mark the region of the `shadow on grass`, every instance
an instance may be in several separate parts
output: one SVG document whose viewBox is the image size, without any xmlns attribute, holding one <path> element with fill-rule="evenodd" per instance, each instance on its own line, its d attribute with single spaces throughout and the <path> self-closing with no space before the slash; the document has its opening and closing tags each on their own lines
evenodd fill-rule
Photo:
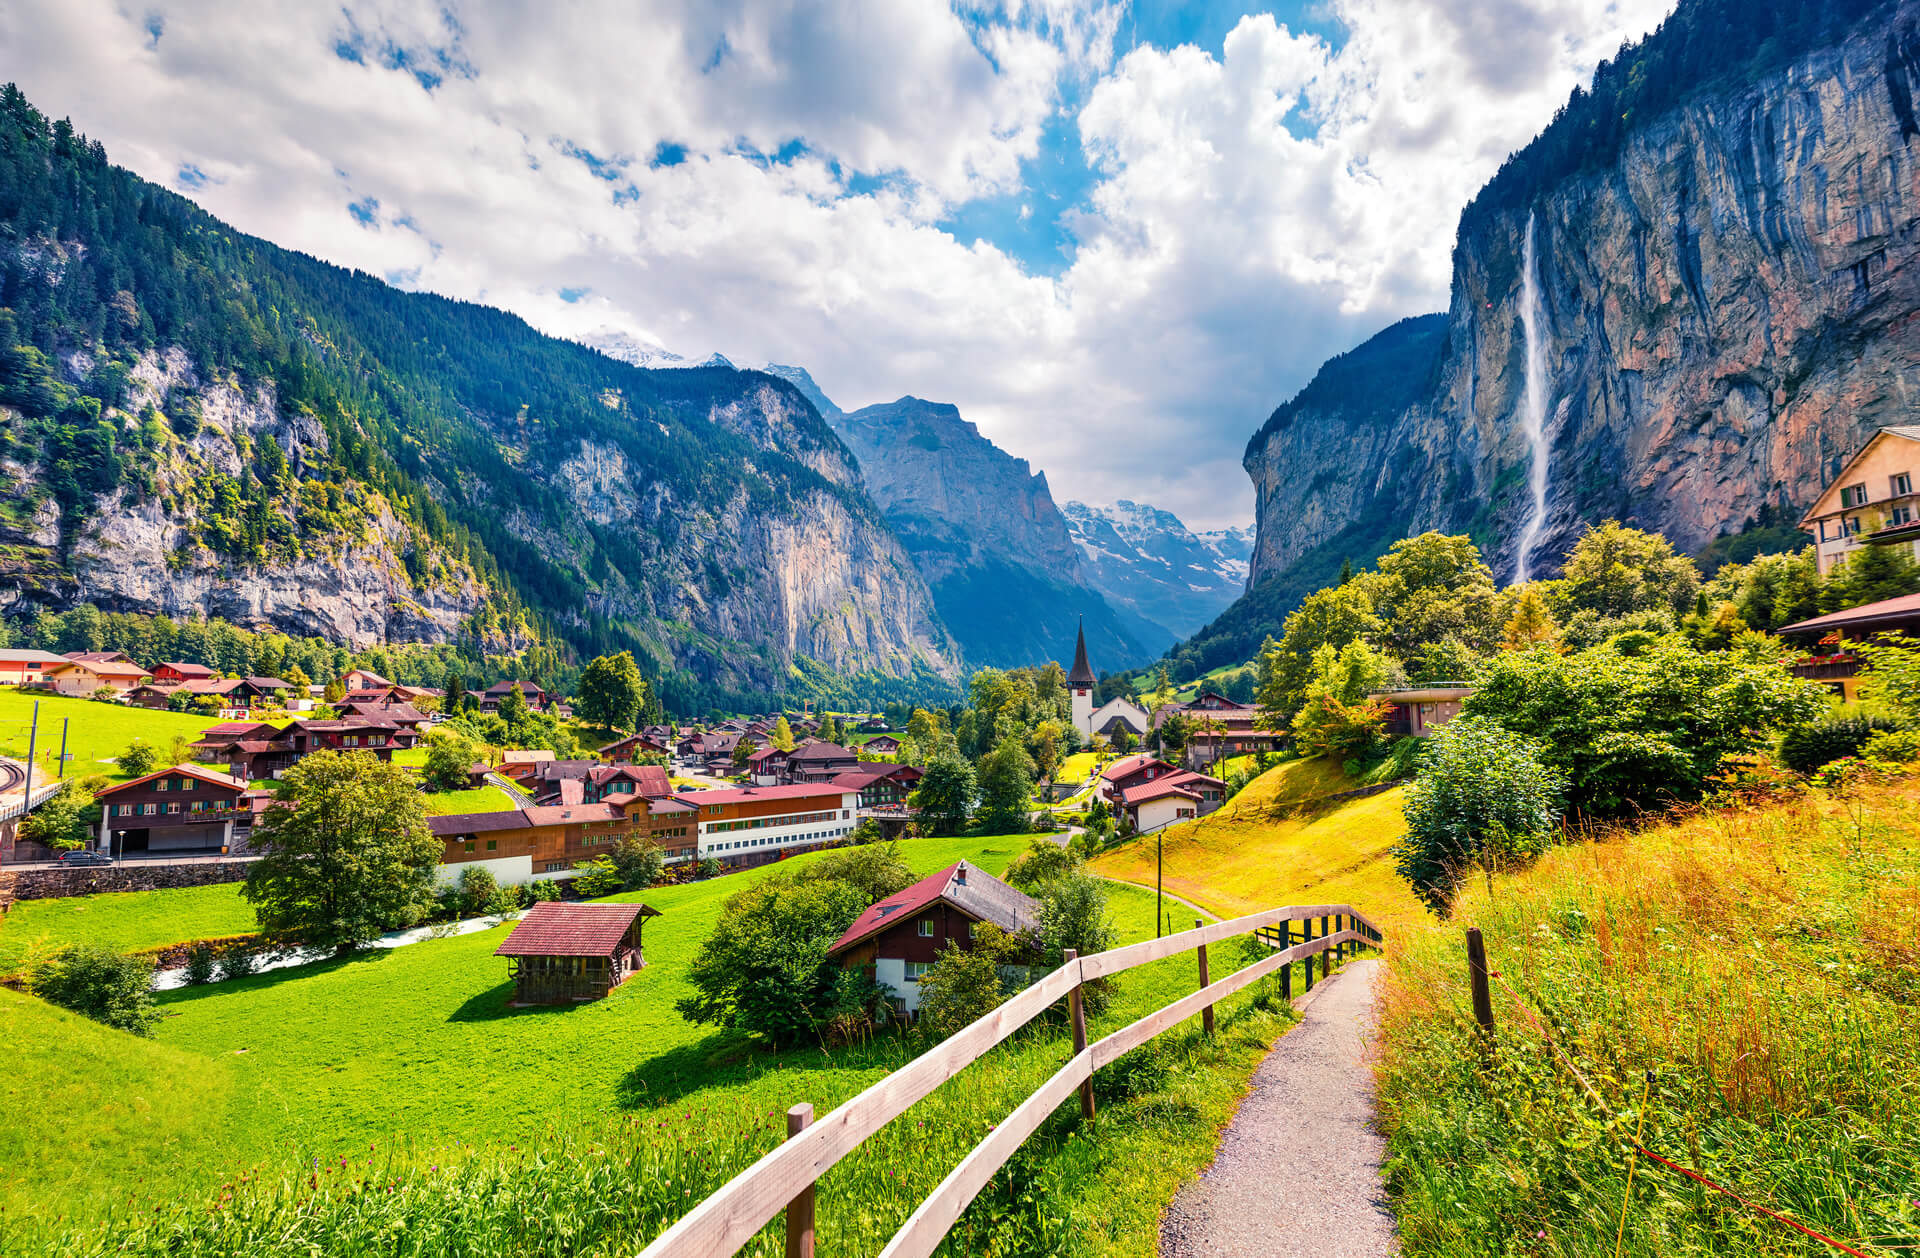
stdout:
<svg viewBox="0 0 1920 1258">
<path fill-rule="evenodd" d="M 241 978 L 227 979 L 205 984 L 171 989 L 154 993 L 156 1002 L 162 1005 L 181 1003 L 216 995 L 268 989 L 285 981 L 301 979 L 345 967 L 379 963 L 392 954 L 393 949 L 363 949 L 343 956 L 331 957 L 271 970 Z"/>
<path fill-rule="evenodd" d="M 515 993 L 515 983 L 510 979 L 469 998 L 448 1017 L 447 1021 L 456 1023 L 492 1021 L 501 1018 L 560 1013 L 597 1005 L 598 1001 L 570 1001 L 512 1007 L 510 1003 Z"/>
</svg>

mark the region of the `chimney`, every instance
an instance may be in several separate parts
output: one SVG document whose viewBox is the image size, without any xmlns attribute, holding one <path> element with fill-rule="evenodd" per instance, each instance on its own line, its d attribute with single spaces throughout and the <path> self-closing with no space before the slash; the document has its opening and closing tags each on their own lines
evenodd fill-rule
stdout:
<svg viewBox="0 0 1920 1258">
<path fill-rule="evenodd" d="M 957 867 L 956 878 L 956 884 L 965 887 L 967 879 L 967 865 L 963 862 Z"/>
</svg>

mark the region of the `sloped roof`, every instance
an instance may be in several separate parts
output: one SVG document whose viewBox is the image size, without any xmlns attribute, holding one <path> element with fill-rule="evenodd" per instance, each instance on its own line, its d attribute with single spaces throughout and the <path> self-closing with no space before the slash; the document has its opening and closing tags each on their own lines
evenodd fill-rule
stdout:
<svg viewBox="0 0 1920 1258">
<path fill-rule="evenodd" d="M 1837 475 L 1832 478 L 1803 515 L 1799 523 L 1801 530 L 1807 530 L 1813 522 L 1840 509 L 1836 506 L 1828 507 L 1829 501 L 1837 498 L 1839 491 L 1850 478 L 1854 469 L 1876 445 L 1889 436 L 1920 442 L 1920 426 L 1908 425 L 1892 425 L 1879 428 L 1845 464 Z"/>
<path fill-rule="evenodd" d="M 1075 656 L 1074 663 L 1066 678 L 1066 682 L 1070 687 L 1091 689 L 1098 683 L 1089 664 L 1084 635 L 1084 622 L 1083 617 L 1077 630 Z"/>
<path fill-rule="evenodd" d="M 1038 901 L 963 860 L 869 906 L 831 947 L 829 955 L 845 950 L 940 900 L 951 904 L 975 920 L 991 922 L 1011 934 L 1037 926 Z"/>
<path fill-rule="evenodd" d="M 498 956 L 612 956 L 637 919 L 659 916 L 658 911 L 644 904 L 589 904 L 548 901 L 534 904 L 494 954 Z"/>
<path fill-rule="evenodd" d="M 170 766 L 137 778 L 102 789 L 99 794 L 104 796 L 134 787 L 169 775 L 193 777 L 214 785 L 238 791 L 245 790 L 249 784 L 245 781 L 199 765 L 182 763 Z"/>
<path fill-rule="evenodd" d="M 528 764 L 552 761 L 556 758 L 550 749 L 533 749 L 529 750 L 517 749 L 503 752 L 503 764 Z"/>
<path fill-rule="evenodd" d="M 810 798 L 843 794 L 842 789 L 831 783 L 799 784 L 702 790 L 696 796 L 698 804 L 708 806 L 756 801 Z"/>
<path fill-rule="evenodd" d="M 1174 768 L 1151 753 L 1137 753 L 1122 758 L 1113 762 L 1102 771 L 1101 776 L 1106 781 L 1117 781 L 1133 774 L 1150 765 L 1157 763 L 1164 765 L 1170 772 Z"/>
<path fill-rule="evenodd" d="M 1121 801 L 1124 806 L 1131 807 L 1153 799 L 1171 795 L 1176 795 L 1197 801 L 1201 797 L 1187 785 L 1170 779 L 1161 779 L 1122 791 Z"/>
<path fill-rule="evenodd" d="M 50 652 L 33 649 L 0 649 L 0 662 L 11 663 L 65 664 L 71 662 L 67 657 Z"/>
<path fill-rule="evenodd" d="M 789 757 L 794 760 L 805 761 L 815 761 L 840 759 L 857 760 L 857 753 L 841 745 L 824 742 L 811 742 L 797 748 Z"/>
<path fill-rule="evenodd" d="M 182 679 L 209 678 L 214 677 L 214 670 L 207 666 L 193 663 L 168 661 L 156 667 L 171 669 L 180 675 Z"/>
<path fill-rule="evenodd" d="M 464 834 L 524 828 L 531 823 L 520 809 L 498 811 L 430 816 L 427 820 L 430 831 L 438 838 L 446 838 Z"/>
<path fill-rule="evenodd" d="M 1920 593 L 1903 595 L 1787 625 L 1773 631 L 1778 635 L 1807 633 L 1832 629 L 1887 626 L 1901 621 L 1920 621 Z"/>
</svg>

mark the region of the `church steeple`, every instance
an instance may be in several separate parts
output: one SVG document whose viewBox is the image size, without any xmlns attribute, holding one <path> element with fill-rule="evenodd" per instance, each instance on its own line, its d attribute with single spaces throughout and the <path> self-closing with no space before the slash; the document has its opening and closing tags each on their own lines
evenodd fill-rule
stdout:
<svg viewBox="0 0 1920 1258">
<path fill-rule="evenodd" d="M 1068 686 L 1074 689 L 1092 689 L 1098 683 L 1089 663 L 1084 634 L 1084 620 L 1082 616 L 1077 635 L 1076 648 L 1073 666 L 1066 679 Z"/>
</svg>

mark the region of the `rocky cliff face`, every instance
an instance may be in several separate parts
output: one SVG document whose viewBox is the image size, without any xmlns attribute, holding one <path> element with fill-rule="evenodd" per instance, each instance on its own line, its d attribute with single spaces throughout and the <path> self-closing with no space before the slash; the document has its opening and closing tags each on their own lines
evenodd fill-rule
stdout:
<svg viewBox="0 0 1920 1258">
<path fill-rule="evenodd" d="M 809 398 L 858 461 L 860 479 L 933 591 L 936 605 L 971 663 L 1006 666 L 1071 660 L 1076 626 L 1084 615 L 1090 652 L 1098 668 L 1115 669 L 1144 661 L 1139 633 L 1153 634 L 1156 649 L 1167 640 L 1148 623 L 1130 622 L 1107 603 L 1093 583 L 1043 474 L 998 448 L 951 405 L 909 397 L 847 413 L 830 401 L 802 368 L 768 367 Z"/>
<path fill-rule="evenodd" d="M 1809 52 L 1752 83 L 1705 90 L 1632 129 L 1608 164 L 1542 186 L 1519 208 L 1470 207 L 1456 246 L 1451 303 L 1443 322 L 1391 329 L 1362 349 L 1396 359 L 1401 378 L 1374 382 L 1347 408 L 1283 407 L 1250 444 L 1246 464 L 1258 487 L 1260 532 L 1252 580 L 1272 580 L 1330 541 L 1347 540 L 1355 556 L 1425 527 L 1471 528 L 1499 571 L 1512 575 L 1516 537 L 1531 505 L 1524 485 L 1530 455 L 1519 418 L 1526 388 L 1522 261 L 1528 214 L 1534 215 L 1547 387 L 1548 517 L 1536 564 L 1550 573 L 1585 523 L 1612 515 L 1664 533 L 1686 550 L 1740 527 L 1766 504 L 1803 508 L 1876 427 L 1911 420 L 1920 391 L 1920 119 L 1920 3 L 1909 0 L 1878 12 L 1828 47 Z"/>
<path fill-rule="evenodd" d="M 234 380 L 201 380 L 182 351 L 138 354 L 122 405 L 105 409 L 106 420 L 151 445 L 141 483 L 119 485 L 99 496 L 84 515 L 65 522 L 44 487 L 51 470 L 38 462 L 0 461 L 7 496 L 22 509 L 0 519 L 0 540 L 11 554 L 0 582 L 0 615 L 89 601 L 108 611 L 221 617 L 235 624 L 330 638 L 360 647 L 379 642 L 446 642 L 454 639 L 488 594 L 470 564 L 428 543 L 399 518 L 382 494 L 357 493 L 340 513 L 300 513 L 297 493 L 288 495 L 289 533 L 271 558 L 236 557 L 213 549 L 220 485 L 246 475 L 256 449 L 269 438 L 283 451 L 293 481 L 327 457 L 328 435 L 310 416 L 283 416 L 269 381 L 244 391 Z M 139 416 L 167 411 L 195 416 L 190 434 L 144 425 Z M 94 366 L 90 354 L 76 350 L 62 361 L 70 378 L 84 379 Z M 518 644 L 503 638 L 488 645 L 508 651 Z M 18 416 L 0 406 L 8 422 Z"/>
<path fill-rule="evenodd" d="M 1169 511 L 1125 500 L 1098 506 L 1068 501 L 1061 510 L 1091 576 L 1109 602 L 1147 622 L 1158 631 L 1152 644 L 1186 637 L 1234 602 L 1246 587 L 1254 535 L 1249 527 L 1195 533 Z"/>
</svg>

